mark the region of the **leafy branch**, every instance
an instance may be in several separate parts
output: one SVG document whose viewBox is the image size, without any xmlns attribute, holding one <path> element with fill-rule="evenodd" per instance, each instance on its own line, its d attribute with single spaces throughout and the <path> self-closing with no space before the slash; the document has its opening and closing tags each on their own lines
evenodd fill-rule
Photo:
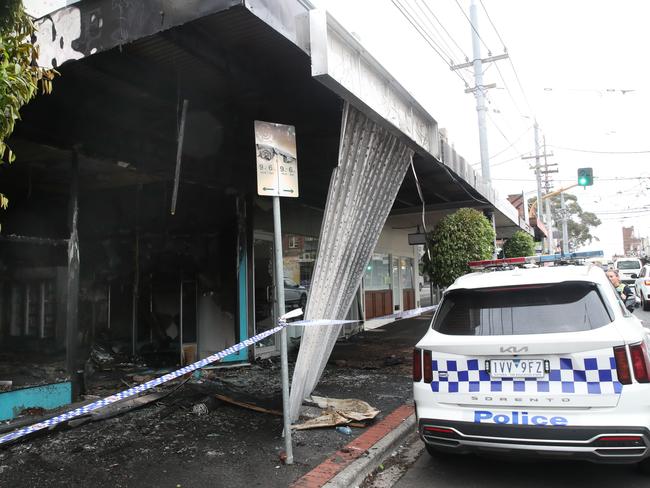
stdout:
<svg viewBox="0 0 650 488">
<path fill-rule="evenodd" d="M 16 158 L 15 154 L 6 142 L 14 130 L 16 121 L 20 119 L 20 109 L 38 94 L 39 88 L 44 95 L 52 92 L 54 77 L 59 74 L 56 70 L 42 68 L 37 65 L 38 49 L 33 43 L 35 28 L 31 18 L 26 13 L 22 4 L 22 0 L 2 0 L 0 7 L 0 109 L 4 117 L 0 117 L 0 164 L 14 162 Z M 0 208 L 6 209 L 9 202 L 6 196 L 0 192 Z"/>
</svg>

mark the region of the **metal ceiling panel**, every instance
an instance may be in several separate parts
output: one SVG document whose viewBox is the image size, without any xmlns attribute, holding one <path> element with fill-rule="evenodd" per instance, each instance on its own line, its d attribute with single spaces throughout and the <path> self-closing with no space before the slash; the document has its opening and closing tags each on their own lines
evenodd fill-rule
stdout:
<svg viewBox="0 0 650 488">
<path fill-rule="evenodd" d="M 313 275 L 311 288 L 306 309 L 306 319 L 343 319 L 347 314 L 360 284 L 365 269 L 376 244 L 413 155 L 413 151 L 401 140 L 347 103 L 344 108 L 338 166 L 332 174 L 325 213 L 321 229 L 318 254 Z M 291 398 L 291 418 L 296 420 L 305 394 L 309 395 L 315 387 L 327 362 L 342 326 L 306 327 L 301 340 L 301 345 L 292 381 Z"/>
</svg>

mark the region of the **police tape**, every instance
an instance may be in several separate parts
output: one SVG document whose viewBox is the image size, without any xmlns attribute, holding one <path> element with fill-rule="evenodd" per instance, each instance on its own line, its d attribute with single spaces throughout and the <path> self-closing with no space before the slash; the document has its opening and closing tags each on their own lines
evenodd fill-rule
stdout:
<svg viewBox="0 0 650 488">
<path fill-rule="evenodd" d="M 131 397 L 204 367 L 251 346 L 289 326 L 327 326 L 340 325 L 360 322 L 360 320 L 335 320 L 325 319 L 287 322 L 303 314 L 301 309 L 296 309 L 284 315 L 280 318 L 276 327 L 264 331 L 219 352 L 169 373 L 136 386 L 46 420 L 13 431 L 0 437 L 0 445 L 41 430 L 51 428 L 57 425 L 75 418 L 83 416 L 114 403 Z M 421 308 L 377 318 L 376 320 L 406 318 L 424 313 L 435 308 L 435 306 Z"/>
</svg>

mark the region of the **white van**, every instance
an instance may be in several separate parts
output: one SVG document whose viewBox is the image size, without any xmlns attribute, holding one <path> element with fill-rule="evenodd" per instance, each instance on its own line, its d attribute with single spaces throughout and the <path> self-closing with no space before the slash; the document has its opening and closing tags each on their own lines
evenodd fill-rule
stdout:
<svg viewBox="0 0 650 488">
<path fill-rule="evenodd" d="M 614 268 L 619 271 L 619 276 L 622 282 L 629 285 L 633 285 L 640 272 L 642 265 L 641 261 L 637 258 L 619 258 L 614 263 Z"/>
</svg>

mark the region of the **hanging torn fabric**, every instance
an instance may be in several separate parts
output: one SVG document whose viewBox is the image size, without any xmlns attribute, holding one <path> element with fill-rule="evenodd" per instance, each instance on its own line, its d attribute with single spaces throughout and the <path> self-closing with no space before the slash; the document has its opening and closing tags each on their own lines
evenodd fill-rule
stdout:
<svg viewBox="0 0 650 488">
<path fill-rule="evenodd" d="M 374 122 L 347 102 L 343 113 L 338 163 L 332 174 L 320 235 L 318 252 L 306 309 L 306 320 L 324 318 L 341 319 L 346 316 L 361 282 L 364 270 L 371 256 L 413 155 L 413 151 L 401 140 Z M 297 420 L 303 399 L 311 394 L 320 378 L 340 332 L 341 326 L 327 327 L 311 327 L 304 330 L 292 381 L 290 397 L 290 410 L 292 422 Z"/>
</svg>

